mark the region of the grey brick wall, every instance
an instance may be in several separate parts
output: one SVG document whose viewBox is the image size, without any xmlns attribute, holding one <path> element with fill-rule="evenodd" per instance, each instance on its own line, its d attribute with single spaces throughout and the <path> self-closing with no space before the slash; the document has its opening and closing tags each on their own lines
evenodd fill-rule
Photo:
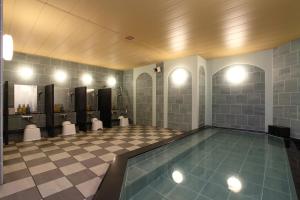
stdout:
<svg viewBox="0 0 300 200">
<path fill-rule="evenodd" d="M 285 44 L 273 50 L 273 101 L 274 105 L 273 110 L 273 121 L 275 125 L 286 126 L 291 128 L 291 135 L 296 138 L 300 138 L 300 39 L 298 39 Z"/>
<path fill-rule="evenodd" d="M 163 86 L 164 86 L 163 81 L 164 81 L 163 76 L 163 64 L 159 65 L 161 66 L 162 72 L 160 73 L 156 73 L 156 126 L 159 127 L 163 127 L 163 117 L 164 119 L 163 110 L 163 105 L 164 101 L 163 94 L 164 91 Z"/>
<path fill-rule="evenodd" d="M 205 122 L 205 72 L 203 67 L 200 67 L 199 72 L 199 122 L 198 126 L 200 127 L 204 126 Z"/>
<path fill-rule="evenodd" d="M 212 93 L 212 107 L 213 125 L 220 127 L 234 128 L 250 130 L 264 131 L 265 123 L 265 86 L 264 71 L 258 67 L 247 65 L 245 65 L 248 75 L 248 79 L 244 83 L 237 85 L 229 84 L 225 78 L 225 74 L 228 67 L 221 70 L 212 76 L 212 80 L 213 84 Z"/>
<path fill-rule="evenodd" d="M 128 70 L 123 72 L 123 105 L 125 109 L 127 109 L 129 119 L 132 121 L 133 119 L 133 70 Z"/>
<path fill-rule="evenodd" d="M 185 131 L 193 129 L 192 128 L 192 83 L 191 74 L 189 74 L 189 77 L 187 81 L 183 86 L 179 87 L 176 86 L 172 83 L 171 76 L 169 76 L 168 85 L 168 127 L 171 128 Z"/>
<path fill-rule="evenodd" d="M 67 88 L 72 88 L 82 86 L 84 86 L 80 79 L 81 75 L 84 73 L 90 73 L 93 77 L 93 81 L 89 88 L 101 88 L 106 85 L 106 79 L 110 76 L 114 76 L 117 80 L 117 87 L 122 84 L 122 80 L 123 72 L 118 70 L 114 70 L 98 66 L 89 65 L 78 63 L 61 60 L 50 58 L 15 52 L 14 55 L 13 60 L 8 62 L 5 61 L 4 66 L 4 80 L 17 84 L 32 84 L 42 86 L 54 83 L 56 87 Z M 17 71 L 20 66 L 27 66 L 33 69 L 34 73 L 33 77 L 29 80 L 22 80 L 18 75 Z M 68 79 L 63 83 L 56 83 L 53 76 L 53 72 L 57 69 L 60 69 L 65 71 L 68 75 Z"/>
<path fill-rule="evenodd" d="M 145 73 L 143 73 L 137 78 L 136 83 L 136 124 L 139 125 L 145 125 L 152 126 L 152 78 L 149 74 Z"/>
<path fill-rule="evenodd" d="M 84 86 L 80 79 L 81 75 L 85 73 L 89 73 L 93 76 L 93 80 L 92 84 L 87 87 L 90 88 L 98 89 L 102 88 L 106 85 L 106 81 L 109 76 L 114 76 L 117 80 L 117 86 L 113 90 L 113 94 L 117 94 L 116 90 L 117 90 L 119 85 L 123 85 L 123 71 L 118 70 L 114 70 L 102 67 L 95 66 L 77 63 L 61 60 L 27 54 L 14 52 L 14 56 L 12 61 L 4 61 L 4 70 L 3 75 L 5 81 L 9 81 L 9 107 L 14 107 L 14 96 L 13 98 L 14 90 L 14 84 L 29 84 L 38 86 L 38 92 L 42 92 L 38 102 L 38 112 L 44 112 L 44 86 L 46 85 L 55 83 L 55 87 L 57 90 L 56 94 L 58 94 L 55 98 L 61 102 L 66 102 L 67 105 L 64 105 L 65 110 L 70 111 L 74 111 L 74 101 L 71 101 L 71 98 L 65 99 L 69 91 L 73 91 L 75 87 Z M 28 80 L 24 80 L 20 78 L 18 74 L 18 69 L 22 66 L 27 66 L 33 69 L 34 73 L 32 79 Z M 68 76 L 67 80 L 63 83 L 57 83 L 54 79 L 53 73 L 56 69 L 60 69 L 65 71 Z M 113 105 L 113 107 L 117 108 L 117 105 Z M 11 129 L 15 129 L 11 125 L 10 126 Z M 112 101 L 115 103 L 116 101 Z"/>
</svg>

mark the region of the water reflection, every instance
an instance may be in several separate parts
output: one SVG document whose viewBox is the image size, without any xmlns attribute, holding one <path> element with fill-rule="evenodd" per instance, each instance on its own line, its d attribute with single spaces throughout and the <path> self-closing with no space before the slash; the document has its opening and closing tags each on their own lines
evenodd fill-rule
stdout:
<svg viewBox="0 0 300 200">
<path fill-rule="evenodd" d="M 180 171 L 176 170 L 174 170 L 172 174 L 173 181 L 178 184 L 180 184 L 183 180 L 183 175 Z"/>
<path fill-rule="evenodd" d="M 236 193 L 238 193 L 242 188 L 242 184 L 240 180 L 236 177 L 234 176 L 232 176 L 227 179 L 228 189 Z"/>
</svg>

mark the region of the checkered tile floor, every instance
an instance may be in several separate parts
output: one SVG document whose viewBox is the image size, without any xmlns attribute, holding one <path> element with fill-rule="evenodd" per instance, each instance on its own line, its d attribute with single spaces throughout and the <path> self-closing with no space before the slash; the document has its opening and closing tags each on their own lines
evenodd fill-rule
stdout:
<svg viewBox="0 0 300 200">
<path fill-rule="evenodd" d="M 98 132 L 84 133 L 80 133 L 75 136 L 50 138 L 32 142 L 12 143 L 4 147 L 4 185 L 0 185 L 0 199 L 7 199 L 20 200 L 28 199 L 32 200 L 41 199 L 53 200 L 64 199 L 70 199 L 74 200 L 81 199 L 92 199 L 110 163 L 116 155 L 137 149 L 180 134 L 181 132 L 173 130 L 141 126 L 131 126 L 129 127 L 117 127 Z"/>
</svg>

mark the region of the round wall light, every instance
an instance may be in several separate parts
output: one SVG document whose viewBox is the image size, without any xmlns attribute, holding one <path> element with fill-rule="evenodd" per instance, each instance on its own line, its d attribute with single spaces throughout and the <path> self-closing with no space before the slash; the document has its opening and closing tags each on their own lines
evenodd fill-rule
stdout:
<svg viewBox="0 0 300 200">
<path fill-rule="evenodd" d="M 238 193 L 242 188 L 242 184 L 240 180 L 236 177 L 234 176 L 232 176 L 228 178 L 227 181 L 228 189 L 236 193 Z"/>
<path fill-rule="evenodd" d="M 113 76 L 109 77 L 108 78 L 106 82 L 109 88 L 110 87 L 115 87 L 115 86 L 117 82 L 115 78 L 116 77 L 111 77 Z"/>
<path fill-rule="evenodd" d="M 93 79 L 91 75 L 89 74 L 83 74 L 81 78 L 82 83 L 86 85 L 90 85 L 92 83 Z"/>
<path fill-rule="evenodd" d="M 180 171 L 176 170 L 174 172 L 173 170 L 172 177 L 173 181 L 178 184 L 180 184 L 183 180 L 183 175 Z"/>
<path fill-rule="evenodd" d="M 60 83 L 64 82 L 67 78 L 67 75 L 65 71 L 61 70 L 56 70 L 54 74 L 54 77 L 55 81 L 56 81 Z"/>
<path fill-rule="evenodd" d="M 32 78 L 33 74 L 33 69 L 29 67 L 25 66 L 24 67 L 20 67 L 17 72 L 19 77 L 24 80 L 28 80 Z"/>
<path fill-rule="evenodd" d="M 234 66 L 233 66 L 229 68 L 226 72 L 225 77 L 226 75 L 226 80 L 230 83 L 235 84 L 239 84 L 243 82 L 247 79 L 247 73 L 246 69 L 242 66 L 238 65 Z"/>
<path fill-rule="evenodd" d="M 175 70 L 174 70 L 171 75 L 171 79 L 173 84 L 177 86 L 181 86 L 185 84 L 188 78 L 188 73 L 185 69 L 179 68 Z"/>
<path fill-rule="evenodd" d="M 12 60 L 13 56 L 13 39 L 11 35 L 5 34 L 3 36 L 3 59 L 8 61 Z"/>
</svg>

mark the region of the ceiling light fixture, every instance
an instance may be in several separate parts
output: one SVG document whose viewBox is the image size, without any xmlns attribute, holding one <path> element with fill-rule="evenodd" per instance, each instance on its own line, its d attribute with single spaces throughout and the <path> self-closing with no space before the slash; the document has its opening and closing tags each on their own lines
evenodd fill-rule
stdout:
<svg viewBox="0 0 300 200">
<path fill-rule="evenodd" d="M 13 57 L 13 39 L 11 35 L 5 34 L 3 36 L 3 55 L 2 55 L 4 60 L 11 61 Z"/>
</svg>

